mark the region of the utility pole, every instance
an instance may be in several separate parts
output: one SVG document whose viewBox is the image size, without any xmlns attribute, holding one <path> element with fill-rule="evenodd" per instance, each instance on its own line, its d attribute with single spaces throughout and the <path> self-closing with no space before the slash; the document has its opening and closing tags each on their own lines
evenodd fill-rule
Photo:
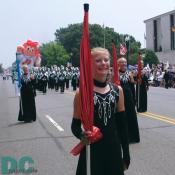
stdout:
<svg viewBox="0 0 175 175">
<path fill-rule="evenodd" d="M 127 62 L 127 64 L 129 59 L 130 45 L 130 37 L 127 35 L 125 38 L 125 42 L 127 50 L 126 58 Z"/>
<path fill-rule="evenodd" d="M 105 49 L 105 42 L 106 38 L 105 34 L 106 36 L 105 31 L 105 27 L 103 22 L 103 37 L 104 35 L 103 40 L 104 42 L 103 45 Z"/>
</svg>

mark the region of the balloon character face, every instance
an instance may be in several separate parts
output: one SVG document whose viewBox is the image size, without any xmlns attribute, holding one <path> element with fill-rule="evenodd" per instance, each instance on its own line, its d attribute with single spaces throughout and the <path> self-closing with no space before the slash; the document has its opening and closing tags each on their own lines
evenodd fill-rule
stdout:
<svg viewBox="0 0 175 175">
<path fill-rule="evenodd" d="M 34 48 L 30 46 L 26 46 L 24 50 L 24 55 L 28 56 L 33 57 L 35 56 L 34 52 Z"/>
<path fill-rule="evenodd" d="M 38 42 L 34 42 L 30 40 L 27 40 L 27 42 L 23 44 L 24 48 L 24 55 L 32 57 L 38 58 L 39 53 L 38 48 Z"/>
<path fill-rule="evenodd" d="M 27 40 L 27 42 L 23 44 L 24 49 L 24 53 L 25 61 L 22 62 L 22 64 L 33 65 L 35 64 L 35 62 L 39 61 L 37 60 L 39 57 L 38 42 L 34 42 L 30 40 Z"/>
<path fill-rule="evenodd" d="M 38 47 L 38 42 L 30 41 L 32 40 L 26 40 L 28 41 L 24 43 L 23 46 L 18 46 L 17 49 L 17 53 L 18 59 L 19 59 L 21 64 L 23 65 L 25 64 L 29 66 L 29 67 L 34 66 L 34 65 L 38 67 L 40 66 L 41 60 Z"/>
</svg>

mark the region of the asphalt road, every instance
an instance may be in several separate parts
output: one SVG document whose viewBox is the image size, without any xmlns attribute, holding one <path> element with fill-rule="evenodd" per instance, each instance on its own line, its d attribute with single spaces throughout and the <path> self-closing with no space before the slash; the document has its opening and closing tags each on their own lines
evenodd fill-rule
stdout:
<svg viewBox="0 0 175 175">
<path fill-rule="evenodd" d="M 25 156 L 31 157 L 34 162 L 34 168 L 36 171 L 29 174 L 40 175 L 73 175 L 75 174 L 78 157 L 71 156 L 69 152 L 79 141 L 73 137 L 70 129 L 70 125 L 72 118 L 72 107 L 74 94 L 71 90 L 64 93 L 66 94 L 61 94 L 53 90 L 49 90 L 46 95 L 38 92 L 36 97 L 37 121 L 32 123 L 27 123 L 17 122 L 19 106 L 19 98 L 15 96 L 15 92 L 14 87 L 10 80 L 6 81 L 0 80 L 0 161 L 1 159 L 0 174 L 2 174 L 2 160 L 8 156 L 17 161 L 19 166 L 20 159 Z M 140 129 L 141 141 L 139 144 L 134 144 L 130 145 L 131 159 L 131 164 L 129 170 L 126 171 L 126 175 L 171 175 L 175 174 L 175 89 L 168 89 L 153 87 L 151 87 L 148 93 L 148 102 L 149 104 L 147 113 L 138 114 L 139 125 Z"/>
</svg>

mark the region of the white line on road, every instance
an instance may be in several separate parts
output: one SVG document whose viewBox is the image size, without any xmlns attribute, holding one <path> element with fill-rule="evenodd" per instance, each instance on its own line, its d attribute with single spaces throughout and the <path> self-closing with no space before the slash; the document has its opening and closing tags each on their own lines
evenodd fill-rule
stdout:
<svg viewBox="0 0 175 175">
<path fill-rule="evenodd" d="M 60 131 L 64 131 L 64 130 L 57 122 L 52 119 L 53 118 L 48 115 L 46 115 L 46 117 L 56 128 Z"/>
</svg>

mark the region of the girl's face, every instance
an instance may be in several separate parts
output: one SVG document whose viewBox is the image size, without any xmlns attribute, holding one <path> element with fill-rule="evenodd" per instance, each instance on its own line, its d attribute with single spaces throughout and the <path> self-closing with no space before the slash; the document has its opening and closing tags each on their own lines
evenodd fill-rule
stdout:
<svg viewBox="0 0 175 175">
<path fill-rule="evenodd" d="M 103 77 L 107 76 L 107 75 L 109 72 L 110 64 L 110 60 L 108 52 L 107 52 L 103 51 L 105 52 L 100 52 L 96 54 L 93 58 L 93 76 L 96 77 Z"/>
</svg>

